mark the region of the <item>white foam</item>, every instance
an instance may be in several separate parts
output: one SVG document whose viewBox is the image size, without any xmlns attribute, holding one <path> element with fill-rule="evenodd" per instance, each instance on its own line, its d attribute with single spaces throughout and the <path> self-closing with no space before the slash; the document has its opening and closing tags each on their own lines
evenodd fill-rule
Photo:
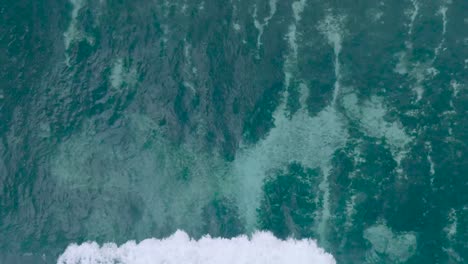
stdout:
<svg viewBox="0 0 468 264">
<path fill-rule="evenodd" d="M 310 168 L 321 168 L 323 175 L 323 179 L 320 185 L 323 194 L 322 217 L 318 232 L 322 234 L 321 239 L 325 240 L 325 224 L 329 218 L 328 197 L 328 183 L 329 163 L 336 149 L 343 147 L 347 139 L 345 124 L 335 109 L 329 106 L 315 116 L 310 117 L 306 109 L 302 109 L 289 119 L 279 110 L 275 114 L 275 126 L 266 137 L 255 145 L 244 149 L 239 152 L 234 162 L 234 178 L 240 180 L 240 189 L 237 196 L 241 210 L 245 215 L 249 230 L 256 224 L 256 209 L 259 205 L 263 181 L 269 171 L 286 166 L 289 162 L 296 161 Z"/>
<path fill-rule="evenodd" d="M 73 7 L 72 9 L 71 18 L 69 25 L 67 29 L 63 34 L 64 38 L 65 52 L 69 49 L 71 43 L 77 41 L 81 41 L 79 40 L 85 39 L 89 44 L 94 45 L 94 38 L 81 31 L 77 26 L 78 18 L 79 11 L 85 6 L 85 0 L 69 0 Z M 67 53 L 65 53 L 66 60 L 65 61 L 66 65 L 70 67 L 70 59 Z"/>
<path fill-rule="evenodd" d="M 69 49 L 71 43 L 74 41 L 81 39 L 83 36 L 82 32 L 77 29 L 77 24 L 76 26 L 79 11 L 83 8 L 84 4 L 84 0 L 70 0 L 70 4 L 71 3 L 73 7 L 71 15 L 71 20 L 69 25 L 67 29 L 63 34 L 64 38 L 65 52 Z M 65 53 L 65 62 L 67 66 L 70 66 L 70 59 L 68 53 Z"/>
<path fill-rule="evenodd" d="M 413 4 L 413 9 L 410 14 L 410 21 L 408 35 L 412 35 L 413 30 L 414 26 L 414 23 L 418 15 L 420 7 L 418 1 L 416 0 L 411 0 L 412 6 Z"/>
<path fill-rule="evenodd" d="M 430 172 L 429 170 L 431 177 L 431 186 L 433 183 L 434 178 L 433 177 L 435 173 L 435 165 L 433 161 L 431 156 L 432 152 L 432 146 L 430 142 L 426 142 L 425 146 L 426 146 L 428 152 L 427 156 L 427 160 L 430 165 Z"/>
<path fill-rule="evenodd" d="M 401 51 L 403 52 L 399 52 L 395 55 L 398 57 L 398 62 L 394 70 L 395 72 L 402 75 L 406 75 L 408 72 L 408 61 L 406 51 Z"/>
<path fill-rule="evenodd" d="M 196 85 L 193 83 L 195 80 L 196 75 L 198 70 L 197 69 L 193 64 L 192 53 L 192 46 L 185 38 L 184 41 L 184 61 L 185 61 L 183 69 L 184 73 L 182 77 L 184 86 L 185 86 L 190 89 L 193 93 L 196 93 Z"/>
<path fill-rule="evenodd" d="M 421 63 L 421 62 L 410 63 L 408 57 L 408 53 L 410 53 L 412 49 L 412 43 L 407 40 L 406 45 L 407 51 L 402 51 L 397 53 L 398 61 L 394 69 L 395 72 L 402 75 L 408 75 L 413 79 L 414 83 L 411 88 L 416 96 L 416 102 L 420 101 L 423 97 L 424 93 L 424 89 L 423 84 L 427 79 L 435 76 L 440 72 L 432 66 L 434 61 L 437 57 L 436 55 L 429 61 Z"/>
<path fill-rule="evenodd" d="M 405 42 L 405 46 L 407 50 L 412 50 L 413 45 L 411 41 L 410 37 L 413 33 L 414 23 L 418 15 L 419 11 L 419 3 L 415 0 L 411 0 L 411 1 L 413 8 L 404 12 L 410 16 L 410 22 L 408 25 L 408 30 L 407 34 L 409 39 Z M 404 75 L 408 73 L 408 63 L 409 65 L 407 51 L 403 51 L 396 54 L 398 56 L 399 60 L 399 61 L 394 70 L 396 72 L 400 74 Z"/>
<path fill-rule="evenodd" d="M 264 24 L 267 25 L 276 12 L 277 6 L 277 1 L 279 0 L 270 0 L 269 3 L 270 10 L 269 15 L 269 16 L 264 19 Z"/>
<path fill-rule="evenodd" d="M 322 173 L 322 180 L 319 186 L 320 193 L 316 196 L 321 203 L 321 211 L 316 214 L 321 217 L 317 223 L 316 230 L 322 242 L 327 243 L 327 224 L 331 215 L 329 205 L 329 187 L 328 178 L 331 166 L 330 161 L 335 151 L 339 148 L 343 147 L 347 140 L 346 124 L 341 115 L 333 106 L 329 106 L 315 116 L 310 116 L 306 108 L 306 100 L 308 96 L 308 86 L 300 81 L 299 88 L 301 109 L 290 117 L 286 117 L 286 105 L 288 93 L 287 89 L 291 80 L 294 76 L 297 65 L 298 50 L 296 29 L 307 1 L 300 1 L 293 2 L 292 7 L 294 15 L 294 21 L 290 25 L 286 37 L 290 50 L 284 66 L 285 82 L 285 89 L 282 102 L 274 114 L 275 125 L 265 138 L 260 140 L 257 144 L 243 147 L 237 154 L 230 172 L 238 182 L 235 192 L 239 206 L 245 217 L 248 231 L 254 229 L 256 222 L 256 210 L 259 205 L 263 182 L 267 174 L 271 171 L 286 166 L 289 162 L 296 161 L 310 168 L 320 168 Z M 339 54 L 341 50 L 341 36 L 333 17 L 328 17 L 323 24 L 323 28 L 334 48 L 335 54 Z"/>
<path fill-rule="evenodd" d="M 51 162 L 51 175 L 56 178 L 58 185 L 61 189 L 75 191 L 86 191 L 98 188 L 102 189 L 102 194 L 90 209 L 89 219 L 83 220 L 82 224 L 88 233 L 97 234 L 111 234 L 118 231 L 112 229 L 117 225 L 115 215 L 120 215 L 121 209 L 113 207 L 117 203 L 108 203 L 109 200 L 118 200 L 121 194 L 131 194 L 145 209 L 140 221 L 132 228 L 147 234 L 154 222 L 160 226 L 179 227 L 190 231 L 199 230 L 203 222 L 201 214 L 202 209 L 222 187 L 218 183 L 218 178 L 224 175 L 222 165 L 216 155 L 209 155 L 197 151 L 195 147 L 175 146 L 159 135 L 157 123 L 147 116 L 134 114 L 122 117 L 122 125 L 118 128 L 113 130 L 99 131 L 93 122 L 84 123 L 82 132 L 73 136 L 66 142 L 60 145 Z M 186 180 L 181 178 L 184 173 L 184 168 L 191 168 Z"/>
<path fill-rule="evenodd" d="M 354 94 L 348 94 L 344 97 L 343 104 L 347 112 L 352 119 L 358 121 L 362 126 L 368 135 L 378 138 L 386 138 L 388 144 L 390 145 L 391 149 L 395 151 L 403 149 L 412 141 L 411 137 L 407 135 L 400 122 L 389 122 L 384 119 L 387 114 L 387 111 L 384 106 L 383 102 L 383 98 L 377 96 L 373 96 L 368 100 L 365 101 L 360 104 L 356 95 Z"/>
<path fill-rule="evenodd" d="M 117 89 L 121 88 L 125 84 L 131 86 L 135 84 L 137 80 L 136 79 L 136 69 L 132 68 L 129 68 L 125 66 L 122 59 L 117 59 L 114 63 L 114 64 L 111 70 L 110 79 L 111 86 L 115 89 Z"/>
<path fill-rule="evenodd" d="M 381 21 L 382 16 L 383 18 L 384 13 L 382 11 L 378 10 L 379 11 L 375 11 L 370 15 L 372 16 L 372 20 L 375 22 L 379 22 L 379 20 L 382 24 L 383 23 L 385 22 Z"/>
<path fill-rule="evenodd" d="M 70 0 L 70 4 L 71 3 L 73 7 L 71 15 L 71 20 L 69 26 L 67 30 L 64 34 L 64 39 L 65 47 L 66 51 L 70 46 L 71 42 L 80 37 L 80 33 L 76 27 L 76 25 L 78 14 L 81 9 L 84 5 L 84 1 L 82 0 Z"/>
<path fill-rule="evenodd" d="M 356 206 L 356 202 L 357 196 L 358 195 L 355 194 L 351 195 L 348 201 L 346 201 L 346 220 L 344 225 L 346 229 L 352 228 L 352 222 L 353 218 L 357 211 L 355 207 Z"/>
<path fill-rule="evenodd" d="M 401 263 L 407 261 L 416 252 L 417 240 L 416 235 L 412 232 L 396 234 L 384 224 L 378 224 L 370 227 L 364 231 L 364 238 L 370 242 L 372 246 L 371 251 L 367 257 L 368 263 L 382 263 L 382 256 L 384 256 L 393 263 Z"/>
<path fill-rule="evenodd" d="M 413 91 L 415 92 L 417 96 L 416 101 L 417 102 L 421 100 L 424 94 L 424 91 L 423 84 L 428 78 L 432 78 L 438 74 L 439 72 L 437 69 L 432 66 L 433 62 L 436 58 L 435 56 L 430 62 L 424 63 L 419 62 L 415 63 L 414 62 L 413 68 L 410 73 L 410 75 L 415 81 L 415 83 L 413 87 Z"/>
<path fill-rule="evenodd" d="M 442 27 L 443 25 L 442 33 L 442 37 L 440 42 L 438 46 L 435 48 L 434 53 L 434 57 L 432 62 L 434 62 L 436 60 L 445 41 L 445 37 L 447 25 L 447 12 L 448 8 L 445 6 L 443 6 L 439 9 L 438 14 L 440 14 L 442 17 Z"/>
<path fill-rule="evenodd" d="M 294 23 L 290 25 L 287 37 L 289 41 L 290 48 L 291 48 L 293 52 L 293 57 L 295 61 L 297 59 L 298 51 L 297 42 L 296 44 L 297 38 L 296 34 L 297 36 L 296 28 L 301 19 L 301 15 L 304 10 L 306 4 L 306 0 L 301 0 L 292 3 L 292 8 L 294 16 Z"/>
<path fill-rule="evenodd" d="M 269 15 L 262 20 L 264 21 L 260 22 L 257 18 L 257 6 L 255 6 L 253 17 L 254 19 L 254 26 L 258 29 L 259 33 L 257 37 L 257 49 L 259 49 L 262 44 L 261 39 L 265 27 L 268 26 L 269 22 L 275 14 L 276 13 L 277 5 L 277 0 L 270 0 L 269 3 Z"/>
<path fill-rule="evenodd" d="M 205 2 L 203 1 L 199 4 L 198 9 L 200 10 L 204 10 L 205 6 Z"/>
<path fill-rule="evenodd" d="M 300 0 L 293 2 L 292 5 L 293 14 L 295 19 L 295 22 L 298 23 L 301 19 L 301 15 L 304 10 L 307 1 L 305 0 Z"/>
<path fill-rule="evenodd" d="M 321 30 L 323 34 L 327 37 L 329 43 L 333 46 L 335 59 L 334 62 L 335 80 L 334 89 L 333 93 L 332 106 L 334 106 L 339 95 L 341 87 L 340 83 L 341 79 L 341 66 L 339 61 L 339 57 L 341 52 L 342 46 L 342 37 L 343 33 L 341 28 L 344 18 L 345 17 L 328 15 L 325 18 L 319 26 L 319 30 Z"/>
<path fill-rule="evenodd" d="M 297 59 L 298 52 L 297 39 L 297 33 L 296 28 L 298 27 L 294 23 L 290 25 L 288 29 L 289 29 L 286 35 L 286 37 L 288 41 L 289 46 L 291 50 L 291 55 L 286 58 L 286 60 L 285 64 L 288 65 L 289 65 L 293 63 L 295 64 Z M 291 57 L 292 55 L 292 59 Z"/>
<path fill-rule="evenodd" d="M 301 19 L 301 15 L 304 9 L 306 4 L 306 0 L 298 0 L 300 1 L 293 2 L 291 6 L 293 11 L 294 17 L 294 22 L 290 24 L 290 25 L 286 34 L 286 38 L 288 42 L 290 50 L 289 54 L 285 58 L 284 70 L 285 76 L 285 93 L 283 97 L 285 103 L 287 101 L 289 84 L 291 79 L 292 79 L 295 71 L 297 67 L 298 47 L 297 42 L 297 25 Z"/>
<path fill-rule="evenodd" d="M 301 97 L 300 95 L 299 101 L 302 108 L 302 109 L 306 109 L 307 107 L 307 99 L 309 95 L 309 89 L 307 85 L 303 83 L 300 83 L 299 85 L 300 91 Z"/>
<path fill-rule="evenodd" d="M 288 99 L 288 89 L 292 78 L 293 78 L 295 70 L 297 67 L 297 63 L 298 49 L 296 37 L 296 24 L 292 23 L 289 27 L 289 29 L 286 35 L 286 40 L 287 38 L 290 50 L 290 51 L 287 57 L 286 55 L 285 62 L 283 68 L 284 73 L 285 77 L 285 91 L 283 95 L 283 102 L 286 103 Z"/>
<path fill-rule="evenodd" d="M 372 96 L 370 99 L 360 103 L 357 96 L 353 93 L 344 95 L 343 100 L 343 104 L 347 114 L 352 120 L 357 121 L 366 133 L 366 134 L 375 138 L 385 138 L 387 143 L 389 146 L 394 159 L 397 163 L 397 171 L 401 177 L 402 170 L 400 166 L 403 159 L 407 153 L 409 144 L 414 139 L 406 133 L 401 123 L 397 121 L 391 122 L 386 121 L 385 118 L 387 111 L 385 108 L 383 98 L 375 96 Z"/>
<path fill-rule="evenodd" d="M 444 230 L 448 239 L 451 240 L 455 237 L 457 233 L 458 221 L 457 215 L 455 209 L 451 209 L 448 215 L 448 223 Z"/>
<path fill-rule="evenodd" d="M 453 96 L 456 97 L 457 97 L 460 91 L 461 84 L 456 81 L 457 80 L 452 80 L 450 83 L 451 87 L 453 90 Z"/>
<path fill-rule="evenodd" d="M 414 86 L 413 90 L 415 91 L 416 95 L 416 102 L 420 101 L 422 99 L 424 92 L 424 91 L 423 87 L 419 84 L 418 84 Z"/>
<path fill-rule="evenodd" d="M 112 68 L 110 78 L 111 86 L 115 88 L 119 88 L 122 85 L 123 81 L 122 74 L 123 70 L 123 66 L 122 59 L 118 59 L 114 64 L 114 65 Z"/>
<path fill-rule="evenodd" d="M 181 10 L 181 12 L 184 14 L 186 14 L 188 7 L 187 3 L 185 1 L 183 5 L 182 3 Z"/>
<path fill-rule="evenodd" d="M 336 263 L 332 255 L 317 246 L 316 242 L 308 239 L 300 240 L 289 239 L 285 241 L 275 238 L 272 234 L 265 232 L 254 233 L 250 239 L 244 235 L 232 239 L 204 237 L 199 240 L 191 239 L 185 232 L 178 231 L 167 239 L 147 239 L 138 243 L 130 241 L 120 246 L 110 243 L 100 246 L 94 242 L 89 242 L 79 245 L 73 244 L 68 247 L 58 260 L 57 264 L 111 264 L 115 263 L 130 264 L 209 264 L 213 263 L 240 264 L 248 263 L 257 264 L 287 264 L 291 263 L 300 264 L 312 263 L 319 264 L 325 264 Z"/>
<path fill-rule="evenodd" d="M 442 16 L 442 34 L 440 42 L 434 49 L 434 55 L 431 60 L 422 62 L 418 61 L 409 65 L 408 54 L 412 52 L 413 46 L 410 36 L 413 34 L 414 24 L 420 9 L 420 3 L 416 0 L 410 0 L 413 6 L 412 10 L 409 11 L 410 19 L 408 34 L 408 40 L 405 42 L 406 50 L 398 53 L 399 61 L 395 67 L 394 71 L 400 74 L 404 75 L 408 74 L 413 79 L 414 83 L 412 87 L 411 87 L 416 96 L 415 102 L 419 102 L 423 97 L 425 91 L 423 84 L 428 78 L 432 78 L 440 72 L 432 66 L 443 49 L 445 41 L 445 37 L 447 29 L 447 21 L 448 23 L 447 14 L 449 1 L 438 9 L 437 14 Z M 413 67 L 409 71 L 409 66 Z"/>
</svg>

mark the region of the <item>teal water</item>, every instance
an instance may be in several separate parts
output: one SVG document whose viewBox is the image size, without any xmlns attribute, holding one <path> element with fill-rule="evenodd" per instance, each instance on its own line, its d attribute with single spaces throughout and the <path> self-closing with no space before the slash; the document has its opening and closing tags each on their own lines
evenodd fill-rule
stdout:
<svg viewBox="0 0 468 264">
<path fill-rule="evenodd" d="M 204 0 L 142 1 L 113 0 L 27 1 L 0 0 L 0 263 L 54 263 L 69 244 L 89 241 L 124 243 L 129 240 L 167 237 L 180 228 L 196 239 L 204 235 L 229 238 L 259 230 L 269 230 L 279 238 L 313 238 L 340 263 L 463 263 L 468 261 L 468 161 L 467 156 L 468 0 L 347 1 L 293 0 Z"/>
</svg>

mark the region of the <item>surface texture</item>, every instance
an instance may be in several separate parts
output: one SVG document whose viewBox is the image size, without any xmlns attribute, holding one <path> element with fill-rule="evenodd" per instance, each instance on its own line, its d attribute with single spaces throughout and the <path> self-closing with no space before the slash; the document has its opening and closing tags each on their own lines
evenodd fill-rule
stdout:
<svg viewBox="0 0 468 264">
<path fill-rule="evenodd" d="M 467 156 L 468 0 L 343 1 L 305 0 L 174 0 L 168 1 L 116 0 L 24 1 L 0 0 L 0 263 L 54 263 L 69 244 L 88 241 L 124 243 L 129 240 L 167 237 L 180 228 L 196 239 L 205 234 L 229 238 L 261 229 L 271 230 L 277 237 L 313 238 L 340 263 L 462 263 L 468 261 L 468 161 Z"/>
</svg>

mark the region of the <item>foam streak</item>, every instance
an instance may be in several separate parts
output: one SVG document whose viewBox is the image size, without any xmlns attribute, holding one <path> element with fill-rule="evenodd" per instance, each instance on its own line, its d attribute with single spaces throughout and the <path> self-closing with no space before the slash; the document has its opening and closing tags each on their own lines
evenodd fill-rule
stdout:
<svg viewBox="0 0 468 264">
<path fill-rule="evenodd" d="M 330 44 L 333 46 L 335 58 L 334 63 L 334 68 L 336 81 L 335 81 L 333 94 L 332 105 L 334 107 L 336 103 L 337 98 L 339 95 L 341 87 L 340 83 L 341 79 L 341 66 L 339 61 L 339 57 L 341 52 L 342 46 L 342 38 L 341 25 L 343 18 L 341 17 L 334 17 L 330 15 L 325 18 L 325 19 L 322 23 L 319 28 L 327 38 Z"/>
<path fill-rule="evenodd" d="M 432 61 L 433 64 L 435 61 L 440 53 L 440 52 L 445 41 L 445 38 L 447 26 L 447 12 L 448 8 L 445 6 L 444 6 L 439 9 L 438 14 L 440 14 L 442 17 L 442 27 L 443 25 L 442 33 L 442 37 L 440 42 L 438 46 L 435 48 L 434 53 L 434 57 Z"/>
<path fill-rule="evenodd" d="M 269 16 L 265 17 L 262 24 L 258 19 L 257 21 L 257 8 L 255 5 L 254 16 L 253 14 L 254 20 L 254 24 L 257 29 L 259 32 L 257 39 L 257 49 L 259 49 L 262 44 L 261 40 L 264 30 L 265 26 L 268 26 L 269 22 L 272 18 L 276 12 L 276 10 L 277 0 L 270 0 L 269 3 L 270 13 L 269 11 Z"/>
<path fill-rule="evenodd" d="M 420 7 L 418 1 L 416 0 L 411 0 L 412 6 L 413 4 L 413 9 L 411 13 L 410 20 L 408 35 L 412 35 L 414 26 L 414 23 L 418 15 Z"/>
</svg>

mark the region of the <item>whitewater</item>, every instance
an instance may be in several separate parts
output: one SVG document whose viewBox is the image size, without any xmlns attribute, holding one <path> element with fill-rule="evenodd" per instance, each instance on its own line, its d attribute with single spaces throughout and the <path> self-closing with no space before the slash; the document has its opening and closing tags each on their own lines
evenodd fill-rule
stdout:
<svg viewBox="0 0 468 264">
<path fill-rule="evenodd" d="M 250 238 L 244 235 L 229 239 L 225 238 L 213 238 L 206 236 L 198 240 L 190 238 L 184 231 L 177 231 L 170 237 L 163 239 L 147 239 L 140 242 L 130 241 L 120 246 L 113 243 L 106 243 L 101 246 L 94 242 L 87 242 L 80 245 L 71 244 L 59 258 L 57 264 L 112 264 L 116 263 L 127 264 L 206 264 L 218 263 L 235 264 L 253 263 L 258 264 L 284 264 L 288 263 L 303 264 L 331 264 L 336 263 L 332 255 L 319 248 L 314 240 L 308 239 L 298 240 L 292 239 L 280 240 L 268 232 L 256 232 Z"/>
</svg>

